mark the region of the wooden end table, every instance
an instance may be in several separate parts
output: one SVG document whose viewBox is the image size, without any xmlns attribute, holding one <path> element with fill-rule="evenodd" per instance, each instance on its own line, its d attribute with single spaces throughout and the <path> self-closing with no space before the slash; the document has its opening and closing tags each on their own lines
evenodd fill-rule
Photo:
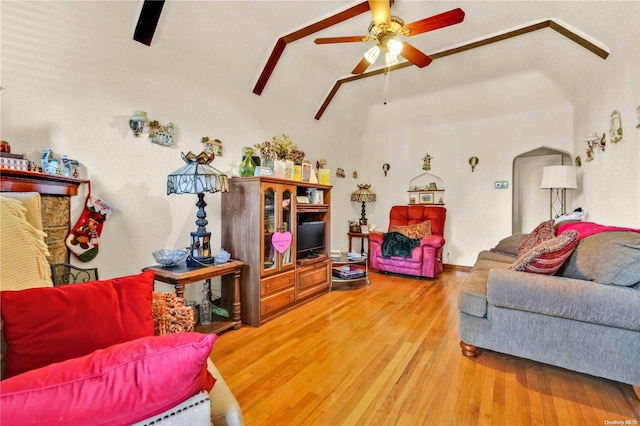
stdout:
<svg viewBox="0 0 640 426">
<path fill-rule="evenodd" d="M 157 265 L 146 267 L 141 270 L 145 271 L 152 270 L 155 274 L 155 280 L 174 285 L 177 297 L 184 297 L 184 291 L 185 285 L 203 281 L 207 281 L 211 286 L 211 278 L 221 276 L 221 304 L 229 313 L 229 318 L 213 314 L 211 324 L 205 326 L 201 325 L 196 327 L 196 331 L 204 333 L 218 333 L 232 328 L 238 330 L 241 326 L 241 304 L 240 300 L 241 274 L 244 263 L 238 260 L 231 260 L 226 263 L 217 265 L 192 267 L 182 263 L 173 267 L 164 267 Z"/>
<path fill-rule="evenodd" d="M 367 239 L 367 243 L 369 248 L 369 234 L 350 232 L 348 232 L 349 244 L 349 252 L 353 251 L 352 250 L 352 238 L 361 238 L 361 254 L 364 254 L 364 240 Z"/>
</svg>

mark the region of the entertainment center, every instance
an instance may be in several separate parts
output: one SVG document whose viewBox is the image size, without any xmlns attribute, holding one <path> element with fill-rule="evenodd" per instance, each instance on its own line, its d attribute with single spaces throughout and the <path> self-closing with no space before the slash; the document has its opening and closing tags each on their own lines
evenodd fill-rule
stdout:
<svg viewBox="0 0 640 426">
<path fill-rule="evenodd" d="M 233 258 L 241 259 L 245 264 L 242 276 L 241 289 L 242 323 L 257 326 L 317 296 L 329 291 L 331 282 L 330 260 L 327 254 L 330 250 L 330 186 L 270 177 L 246 177 L 229 179 L 229 192 L 222 193 L 222 228 L 221 243 L 223 248 L 231 253 Z"/>
</svg>

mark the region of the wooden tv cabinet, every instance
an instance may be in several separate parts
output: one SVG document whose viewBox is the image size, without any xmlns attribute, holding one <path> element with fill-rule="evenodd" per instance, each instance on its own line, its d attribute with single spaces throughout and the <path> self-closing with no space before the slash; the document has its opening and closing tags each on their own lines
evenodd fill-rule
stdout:
<svg viewBox="0 0 640 426">
<path fill-rule="evenodd" d="M 330 218 L 331 186 L 267 177 L 247 177 L 229 179 L 229 192 L 222 194 L 222 227 L 221 238 L 222 248 L 230 252 L 233 258 L 242 260 L 245 264 L 242 274 L 241 289 L 242 322 L 256 327 L 267 321 L 316 297 L 329 291 L 331 282 L 331 276 L 329 256 L 331 222 Z M 296 234 L 297 224 L 303 221 L 323 221 L 325 225 L 324 247 L 319 256 L 313 259 L 296 259 Z M 272 238 L 277 233 L 286 238 L 283 233 L 291 232 L 292 241 L 289 247 L 281 253 L 272 245 Z M 314 200 L 322 204 L 309 202 Z"/>
</svg>

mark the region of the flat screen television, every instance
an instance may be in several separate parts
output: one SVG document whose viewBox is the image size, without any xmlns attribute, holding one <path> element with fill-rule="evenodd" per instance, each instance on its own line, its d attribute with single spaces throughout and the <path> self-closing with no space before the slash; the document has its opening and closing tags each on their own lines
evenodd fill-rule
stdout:
<svg viewBox="0 0 640 426">
<path fill-rule="evenodd" d="M 297 254 L 298 258 L 310 258 L 317 257 L 319 252 L 321 252 L 324 248 L 324 239 L 325 223 L 322 221 L 310 221 L 308 222 L 300 222 L 297 226 L 297 242 L 296 240 Z"/>
</svg>

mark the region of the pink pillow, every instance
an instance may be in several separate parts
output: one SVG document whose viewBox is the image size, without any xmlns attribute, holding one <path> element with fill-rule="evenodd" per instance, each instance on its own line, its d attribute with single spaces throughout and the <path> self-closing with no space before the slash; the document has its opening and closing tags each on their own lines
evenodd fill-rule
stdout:
<svg viewBox="0 0 640 426">
<path fill-rule="evenodd" d="M 30 371 L 3 381 L 0 396 L 1 407 L 0 424 L 12 425 L 43 424 L 86 425 L 90 424 L 113 425 L 131 424 L 167 410 L 202 390 L 210 391 L 215 381 L 206 368 L 206 362 L 217 336 L 197 333 L 180 333 L 171 335 L 146 337 L 111 346 L 84 356 Z"/>
<path fill-rule="evenodd" d="M 154 275 L 152 270 L 138 275 L 64 286 L 0 292 L 1 315 L 4 322 L 3 331 L 8 347 L 6 353 L 6 378 L 43 366 L 88 354 L 98 349 L 106 348 L 112 345 L 141 337 L 155 335 L 151 307 L 151 300 Z"/>
<path fill-rule="evenodd" d="M 553 275 L 561 268 L 564 263 L 571 255 L 578 245 L 577 232 L 572 230 L 565 232 L 557 237 L 544 241 L 521 256 L 510 266 L 509 270 L 521 271 L 538 274 Z"/>
</svg>

